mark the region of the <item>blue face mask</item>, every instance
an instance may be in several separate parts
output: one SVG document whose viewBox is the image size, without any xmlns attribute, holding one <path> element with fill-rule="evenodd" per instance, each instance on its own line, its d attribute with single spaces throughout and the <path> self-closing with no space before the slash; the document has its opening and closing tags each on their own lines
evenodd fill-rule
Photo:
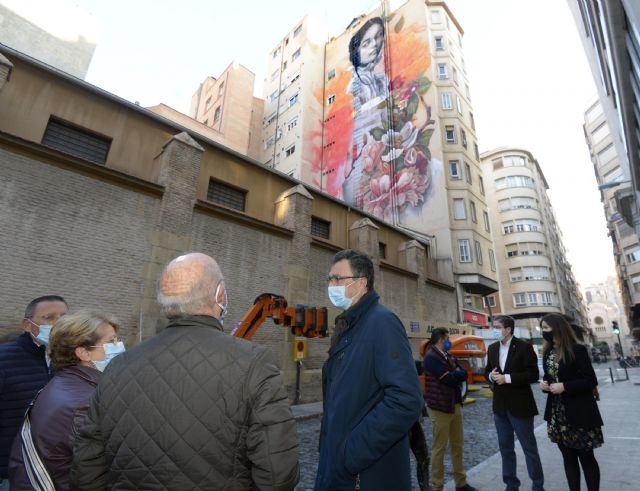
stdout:
<svg viewBox="0 0 640 491">
<path fill-rule="evenodd" d="M 447 340 L 444 341 L 444 348 L 446 352 L 452 348 L 452 345 L 451 341 L 447 339 Z"/>
<path fill-rule="evenodd" d="M 29 319 L 28 319 L 31 323 L 38 327 L 39 327 L 39 334 L 34 338 L 44 345 L 48 345 L 50 335 L 53 325 L 41 325 L 39 326 Z"/>
<path fill-rule="evenodd" d="M 341 309 L 346 310 L 350 307 L 352 303 L 352 299 L 346 296 L 346 287 L 351 286 L 354 282 L 349 285 L 345 286 L 328 286 L 328 295 L 331 302 L 334 306 Z"/>
<path fill-rule="evenodd" d="M 99 371 L 103 372 L 112 359 L 121 353 L 125 352 L 125 347 L 122 341 L 112 343 L 105 343 L 103 347 L 105 354 L 105 358 L 102 360 L 93 360 L 93 363 Z"/>
<path fill-rule="evenodd" d="M 497 328 L 493 328 L 493 332 L 494 338 L 496 338 L 501 341 L 503 340 L 502 332 L 501 329 Z"/>
</svg>

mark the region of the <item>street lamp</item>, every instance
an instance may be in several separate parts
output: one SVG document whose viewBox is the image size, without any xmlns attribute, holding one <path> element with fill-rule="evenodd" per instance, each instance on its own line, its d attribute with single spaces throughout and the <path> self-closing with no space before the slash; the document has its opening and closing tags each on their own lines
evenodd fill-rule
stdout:
<svg viewBox="0 0 640 491">
<path fill-rule="evenodd" d="M 614 181 L 608 182 L 598 185 L 598 190 L 602 191 L 603 190 L 612 188 L 623 184 L 627 184 L 633 182 L 630 180 L 626 180 L 622 181 Z"/>
</svg>

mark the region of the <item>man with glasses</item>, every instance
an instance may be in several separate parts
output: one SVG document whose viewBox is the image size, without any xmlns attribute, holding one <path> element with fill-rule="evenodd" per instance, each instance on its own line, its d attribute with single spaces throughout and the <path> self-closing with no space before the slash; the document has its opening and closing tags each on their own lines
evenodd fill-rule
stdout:
<svg viewBox="0 0 640 491">
<path fill-rule="evenodd" d="M 8 491 L 8 461 L 12 443 L 23 421 L 24 414 L 29 404 L 38 392 L 52 378 L 46 348 L 51 329 L 55 322 L 68 311 L 67 302 L 59 295 L 48 295 L 34 299 L 28 304 L 21 324 L 24 332 L 14 341 L 0 345 L 0 491 Z"/>
<path fill-rule="evenodd" d="M 335 255 L 328 277 L 328 296 L 333 305 L 343 311 L 336 319 L 335 328 L 330 344 L 329 357 L 323 368 L 323 414 L 320 438 L 320 453 L 315 491 L 342 489 L 391 489 L 399 491 L 411 490 L 409 447 L 408 432 L 420 416 L 423 405 L 422 393 L 405 329 L 397 316 L 379 302 L 379 296 L 374 289 L 374 270 L 372 261 L 365 255 L 352 250 L 343 250 Z"/>
<path fill-rule="evenodd" d="M 537 358 L 532 344 L 514 337 L 515 322 L 511 316 L 496 316 L 493 322 L 494 335 L 499 341 L 490 345 L 487 354 L 486 374 L 493 388 L 493 405 L 494 419 L 502 461 L 502 472 L 507 491 L 514 491 L 519 489 L 521 483 L 516 474 L 517 466 L 514 444 L 514 432 L 522 447 L 533 491 L 543 491 L 544 477 L 534 432 L 534 416 L 538 414 L 537 406 L 530 385 L 538 380 Z"/>
</svg>

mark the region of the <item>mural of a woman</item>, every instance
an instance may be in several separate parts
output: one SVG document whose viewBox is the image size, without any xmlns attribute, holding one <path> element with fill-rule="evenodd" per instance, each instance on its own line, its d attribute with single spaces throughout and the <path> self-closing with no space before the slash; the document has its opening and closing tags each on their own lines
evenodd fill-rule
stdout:
<svg viewBox="0 0 640 491">
<path fill-rule="evenodd" d="M 381 126 L 383 119 L 387 117 L 387 109 L 378 107 L 388 96 L 388 81 L 384 65 L 384 41 L 385 33 L 383 20 L 379 17 L 373 17 L 366 21 L 351 38 L 349 44 L 349 57 L 353 66 L 351 82 L 347 90 L 353 95 L 354 124 L 353 129 L 353 140 L 350 153 L 346 155 L 345 178 L 343 185 L 343 199 L 348 203 L 363 208 L 363 200 L 364 188 L 370 184 L 367 178 L 363 180 L 362 171 L 364 157 L 363 150 L 370 139 L 367 135 L 371 129 Z"/>
</svg>

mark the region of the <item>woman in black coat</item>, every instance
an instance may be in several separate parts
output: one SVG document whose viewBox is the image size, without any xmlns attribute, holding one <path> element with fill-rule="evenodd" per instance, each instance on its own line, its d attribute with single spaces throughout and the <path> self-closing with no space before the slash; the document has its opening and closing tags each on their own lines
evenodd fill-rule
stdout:
<svg viewBox="0 0 640 491">
<path fill-rule="evenodd" d="M 76 435 L 85 418 L 89 403 L 104 369 L 109 361 L 118 353 L 124 351 L 124 345 L 117 337 L 118 324 L 115 320 L 100 313 L 81 311 L 76 314 L 63 316 L 53 327 L 49 342 L 51 365 L 55 372 L 55 376 L 36 397 L 29 414 L 29 432 L 25 432 L 26 422 L 14 441 L 9 462 L 10 490 L 17 491 L 39 489 L 34 485 L 34 481 L 46 489 L 54 488 L 58 491 L 70 490 L 69 477 L 73 454 L 73 446 Z M 32 450 L 27 462 L 42 462 L 38 472 L 26 462 L 23 442 L 27 442 L 27 448 Z"/>
<path fill-rule="evenodd" d="M 602 427 L 603 423 L 594 394 L 597 384 L 597 380 L 586 348 L 578 342 L 574 332 L 563 316 L 556 314 L 548 314 L 542 318 L 541 323 L 544 341 L 543 354 L 544 377 L 540 388 L 548 394 L 544 418 L 548 425 L 548 434 L 551 441 L 557 444 L 562 453 L 565 471 L 570 491 L 580 491 L 580 465 L 582 467 L 588 491 L 595 491 L 599 489 L 600 474 L 599 467 L 594 455 L 594 448 L 600 447 L 603 443 Z"/>
</svg>

